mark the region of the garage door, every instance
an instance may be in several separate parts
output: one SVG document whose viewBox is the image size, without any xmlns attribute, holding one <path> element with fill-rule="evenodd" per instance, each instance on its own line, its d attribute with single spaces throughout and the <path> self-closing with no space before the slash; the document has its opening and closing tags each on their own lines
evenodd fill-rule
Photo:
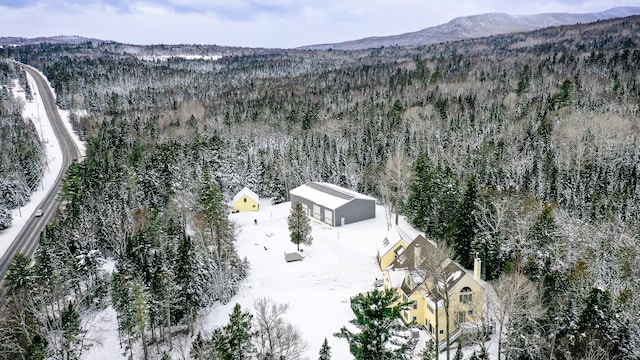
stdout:
<svg viewBox="0 0 640 360">
<path fill-rule="evenodd" d="M 302 207 L 304 211 L 304 212 L 306 215 L 310 215 L 309 208 L 307 204 L 302 203 Z"/>
<path fill-rule="evenodd" d="M 324 222 L 328 224 L 333 226 L 333 211 L 331 210 L 325 209 L 324 212 Z"/>
<path fill-rule="evenodd" d="M 313 207 L 313 217 L 319 220 L 321 220 L 320 206 L 314 204 Z"/>
</svg>

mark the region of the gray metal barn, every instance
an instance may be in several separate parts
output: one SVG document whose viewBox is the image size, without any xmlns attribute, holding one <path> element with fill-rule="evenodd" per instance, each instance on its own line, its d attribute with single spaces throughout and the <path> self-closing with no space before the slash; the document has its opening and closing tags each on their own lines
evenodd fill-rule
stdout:
<svg viewBox="0 0 640 360">
<path fill-rule="evenodd" d="M 301 202 L 308 215 L 316 219 L 332 226 L 340 226 L 368 219 L 375 218 L 375 198 L 370 197 L 341 187 L 333 184 L 318 182 L 310 182 L 290 190 L 292 207 Z"/>
</svg>

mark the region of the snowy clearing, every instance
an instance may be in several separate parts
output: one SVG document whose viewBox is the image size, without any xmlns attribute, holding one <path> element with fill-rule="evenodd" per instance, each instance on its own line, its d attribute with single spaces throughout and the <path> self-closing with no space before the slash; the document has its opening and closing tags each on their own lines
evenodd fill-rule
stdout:
<svg viewBox="0 0 640 360">
<path fill-rule="evenodd" d="M 311 221 L 313 243 L 310 247 L 301 245 L 303 260 L 289 263 L 284 261 L 284 252 L 296 252 L 296 245 L 290 242 L 287 224 L 291 203 L 271 205 L 268 200 L 262 199 L 260 205 L 261 212 L 243 212 L 229 215 L 237 228 L 237 251 L 241 257 L 248 257 L 251 267 L 248 277 L 236 296 L 227 304 L 212 308 L 203 322 L 203 330 L 210 331 L 228 322 L 228 315 L 237 301 L 245 310 L 253 310 L 253 302 L 260 297 L 268 297 L 279 303 L 287 303 L 290 307 L 285 317 L 300 330 L 303 337 L 310 345 L 306 354 L 310 359 L 316 358 L 322 342 L 326 336 L 332 349 L 332 357 L 338 359 L 351 358 L 345 339 L 338 339 L 332 336 L 353 317 L 349 302 L 349 298 L 361 292 L 373 290 L 374 281 L 382 276 L 376 260 L 376 243 L 379 237 L 387 231 L 384 208 L 378 205 L 376 209 L 377 218 L 335 228 L 314 220 Z"/>
<path fill-rule="evenodd" d="M 333 336 L 341 327 L 347 325 L 354 315 L 350 307 L 349 298 L 361 292 L 374 290 L 374 280 L 383 278 L 377 262 L 377 240 L 387 232 L 387 218 L 384 207 L 376 205 L 376 218 L 335 228 L 311 219 L 313 242 L 311 246 L 301 245 L 303 260 L 287 263 L 283 254 L 296 251 L 296 245 L 290 242 L 287 223 L 291 202 L 273 205 L 266 199 L 260 199 L 260 212 L 243 212 L 230 214 L 230 218 L 237 226 L 237 251 L 241 257 L 247 257 L 251 267 L 248 275 L 238 292 L 229 303 L 211 307 L 202 312 L 201 320 L 194 330 L 208 333 L 226 324 L 235 303 L 239 303 L 244 310 L 254 313 L 253 305 L 255 300 L 264 296 L 289 305 L 285 318 L 298 328 L 309 346 L 304 359 L 316 359 L 322 342 L 327 337 L 333 359 L 352 359 L 346 340 L 337 338 Z M 123 349 L 118 346 L 115 312 L 111 306 L 94 317 L 84 344 L 92 344 L 91 348 L 83 352 L 83 359 L 127 359 Z M 190 350 L 190 339 L 176 339 L 174 343 L 173 358 L 183 358 Z M 422 330 L 418 348 L 422 348 L 427 334 Z M 493 359 L 496 346 L 490 341 L 487 345 Z M 418 234 L 401 219 L 404 227 L 412 234 Z M 467 358 L 474 349 L 466 348 L 462 350 Z M 140 351 L 139 344 L 135 344 L 134 355 Z M 446 359 L 446 353 L 441 353 L 439 359 Z"/>
</svg>

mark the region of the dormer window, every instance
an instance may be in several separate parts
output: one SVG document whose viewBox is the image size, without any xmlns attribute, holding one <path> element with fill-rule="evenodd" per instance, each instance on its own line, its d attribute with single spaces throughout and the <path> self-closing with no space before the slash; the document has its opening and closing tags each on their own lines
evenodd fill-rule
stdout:
<svg viewBox="0 0 640 360">
<path fill-rule="evenodd" d="M 473 295 L 472 291 L 470 287 L 464 287 L 460 292 L 460 303 L 462 303 L 467 304 L 472 302 L 473 300 Z"/>
</svg>

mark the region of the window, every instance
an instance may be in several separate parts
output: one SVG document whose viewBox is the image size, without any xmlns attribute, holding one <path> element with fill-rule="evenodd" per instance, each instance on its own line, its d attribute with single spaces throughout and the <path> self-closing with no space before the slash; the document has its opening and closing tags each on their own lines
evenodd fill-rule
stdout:
<svg viewBox="0 0 640 360">
<path fill-rule="evenodd" d="M 426 306 L 428 311 L 431 313 L 434 313 L 434 308 L 427 302 Z"/>
<path fill-rule="evenodd" d="M 243 202 L 246 203 L 247 202 L 247 198 L 245 198 L 247 197 L 243 198 Z"/>
<path fill-rule="evenodd" d="M 413 308 L 415 311 L 418 307 L 417 301 L 413 301 Z"/>
<path fill-rule="evenodd" d="M 412 317 L 412 322 L 416 322 L 417 321 L 417 317 L 415 316 Z"/>
<path fill-rule="evenodd" d="M 467 312 L 463 311 L 459 312 L 457 312 L 457 319 L 456 319 L 458 323 L 465 323 L 466 321 L 466 316 Z"/>
<path fill-rule="evenodd" d="M 471 288 L 467 287 L 465 287 L 461 290 L 460 294 L 460 298 L 459 298 L 461 303 L 466 303 L 464 304 L 471 303 L 473 300 L 473 294 Z"/>
</svg>

